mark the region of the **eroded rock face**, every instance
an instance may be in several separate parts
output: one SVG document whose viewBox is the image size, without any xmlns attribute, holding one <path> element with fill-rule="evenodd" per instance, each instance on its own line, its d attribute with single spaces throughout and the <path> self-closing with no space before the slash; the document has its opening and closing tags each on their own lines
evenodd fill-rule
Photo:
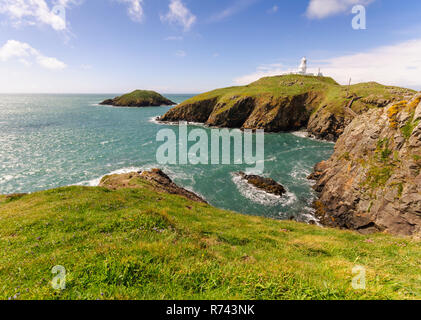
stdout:
<svg viewBox="0 0 421 320">
<path fill-rule="evenodd" d="M 337 115 L 331 112 L 325 106 L 310 116 L 307 126 L 307 131 L 314 136 L 319 139 L 330 141 L 336 141 L 341 134 L 343 133 L 345 128 L 352 120 L 349 116 Z"/>
<path fill-rule="evenodd" d="M 247 86 L 220 89 L 194 97 L 171 109 L 158 120 L 165 122 L 176 122 L 180 121 L 199 122 L 211 126 L 230 128 L 255 129 L 263 129 L 267 132 L 279 132 L 300 130 L 306 128 L 309 133 L 318 138 L 335 142 L 344 131 L 346 127 L 356 116 L 374 108 L 382 108 L 392 101 L 400 100 L 407 94 L 413 94 L 412 90 L 401 88 L 384 86 L 374 83 L 357 84 L 350 89 L 322 78 L 314 77 L 300 77 L 296 76 L 294 81 L 288 82 L 288 76 L 264 78 Z"/>
<path fill-rule="evenodd" d="M 266 178 L 255 175 L 248 175 L 243 172 L 239 172 L 238 175 L 243 179 L 244 179 L 250 184 L 261 190 L 265 191 L 265 192 L 279 196 L 283 196 L 286 192 L 285 188 L 281 185 L 272 179 L 270 178 Z"/>
<path fill-rule="evenodd" d="M 318 164 L 310 178 L 316 180 L 315 190 L 320 192 L 320 198 L 315 204 L 318 216 L 325 225 L 356 230 L 363 233 L 383 231 L 396 235 L 421 236 L 421 97 L 420 93 L 409 101 L 403 101 L 399 103 L 391 103 L 387 107 L 371 110 L 355 118 L 337 141 L 334 154 L 329 160 Z"/>
<path fill-rule="evenodd" d="M 200 122 L 210 126 L 229 128 L 260 129 L 264 129 L 268 132 L 277 132 L 297 130 L 306 126 L 311 113 L 317 106 L 322 98 L 322 95 L 309 93 L 292 97 L 242 97 L 234 96 L 227 101 L 218 101 L 218 99 L 201 100 L 197 102 L 184 104 L 176 107 L 170 110 L 158 120 L 169 122 L 181 121 Z"/>
<path fill-rule="evenodd" d="M 126 173 L 128 174 L 117 174 L 104 177 L 100 182 L 99 186 L 108 188 L 114 190 L 125 188 L 142 188 L 142 180 L 150 184 L 156 191 L 179 195 L 191 200 L 198 202 L 206 203 L 206 201 L 199 196 L 192 192 L 178 186 L 160 169 L 153 169 L 149 171 Z"/>
</svg>

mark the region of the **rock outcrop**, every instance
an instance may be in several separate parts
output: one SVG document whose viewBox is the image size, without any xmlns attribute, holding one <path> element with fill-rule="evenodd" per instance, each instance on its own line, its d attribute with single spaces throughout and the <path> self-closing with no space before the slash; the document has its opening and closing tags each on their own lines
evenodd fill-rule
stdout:
<svg viewBox="0 0 421 320">
<path fill-rule="evenodd" d="M 248 175 L 243 172 L 239 172 L 238 175 L 243 179 L 247 181 L 247 182 L 255 187 L 268 193 L 280 196 L 284 195 L 286 192 L 285 188 L 281 185 L 272 179 L 270 178 L 266 178 L 255 175 Z"/>
<path fill-rule="evenodd" d="M 376 83 L 363 83 L 348 87 L 340 85 L 330 78 L 309 76 L 290 75 L 263 78 L 247 86 L 219 89 L 194 97 L 171 109 L 158 120 L 172 122 L 178 121 L 199 122 L 211 126 L 231 128 L 256 129 L 263 129 L 267 132 L 276 132 L 300 130 L 306 128 L 308 132 L 319 138 L 334 141 L 342 134 L 345 128 L 356 115 L 363 113 L 372 108 L 383 107 L 392 101 L 401 100 L 404 96 L 415 93 L 410 90 L 401 88 L 384 86 Z"/>
<path fill-rule="evenodd" d="M 316 180 L 315 190 L 320 192 L 320 198 L 315 204 L 319 218 L 325 225 L 356 230 L 363 233 L 383 231 L 393 234 L 420 237 L 421 233 L 421 94 L 417 94 L 412 99 L 390 104 L 384 108 L 375 108 L 355 118 L 345 130 L 343 134 L 336 143 L 335 151 L 331 159 L 318 164 L 310 178 Z"/>
<path fill-rule="evenodd" d="M 151 185 L 156 191 L 170 194 L 174 194 L 182 196 L 192 201 L 206 203 L 206 201 L 199 196 L 192 192 L 178 186 L 160 169 L 153 169 L 149 171 L 126 173 L 128 174 L 118 174 L 106 176 L 101 180 L 99 186 L 108 188 L 114 190 L 125 188 L 142 188 L 144 183 Z"/>
<path fill-rule="evenodd" d="M 141 107 L 160 106 L 164 106 L 175 105 L 175 103 L 154 91 L 137 90 L 130 93 L 113 99 L 109 99 L 104 101 L 99 104 L 104 105 L 109 105 L 117 107 Z"/>
</svg>

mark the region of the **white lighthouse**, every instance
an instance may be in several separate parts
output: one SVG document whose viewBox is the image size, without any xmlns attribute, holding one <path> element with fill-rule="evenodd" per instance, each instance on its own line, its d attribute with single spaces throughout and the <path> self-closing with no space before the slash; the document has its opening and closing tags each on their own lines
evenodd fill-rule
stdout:
<svg viewBox="0 0 421 320">
<path fill-rule="evenodd" d="M 300 67 L 299 65 L 298 71 L 290 73 L 291 74 L 296 74 L 310 76 L 319 76 L 319 77 L 323 76 L 323 75 L 320 70 L 320 67 L 317 74 L 311 73 L 307 73 L 307 63 L 308 61 L 306 57 L 303 57 L 301 60 Z"/>
<path fill-rule="evenodd" d="M 298 70 L 298 74 L 306 75 L 307 73 L 307 61 L 306 57 L 303 57 L 301 61 L 301 63 Z"/>
</svg>

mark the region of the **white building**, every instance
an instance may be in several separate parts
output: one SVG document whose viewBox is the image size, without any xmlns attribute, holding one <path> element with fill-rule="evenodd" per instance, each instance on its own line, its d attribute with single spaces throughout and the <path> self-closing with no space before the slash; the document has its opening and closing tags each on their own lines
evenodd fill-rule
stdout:
<svg viewBox="0 0 421 320">
<path fill-rule="evenodd" d="M 292 74 L 296 74 L 312 76 L 323 76 L 323 75 L 320 71 L 320 67 L 317 74 L 311 73 L 307 73 L 307 61 L 306 57 L 303 57 L 301 61 L 301 63 L 297 72 L 293 72 Z"/>
</svg>

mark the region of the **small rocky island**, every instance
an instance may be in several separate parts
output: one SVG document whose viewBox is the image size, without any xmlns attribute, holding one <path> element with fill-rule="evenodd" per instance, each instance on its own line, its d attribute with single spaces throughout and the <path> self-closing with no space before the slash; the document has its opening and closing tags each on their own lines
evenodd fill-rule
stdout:
<svg viewBox="0 0 421 320">
<path fill-rule="evenodd" d="M 165 106 L 176 105 L 176 103 L 166 98 L 160 94 L 154 91 L 136 90 L 128 94 L 111 99 L 106 100 L 100 103 L 100 105 L 109 105 L 117 107 L 142 107 Z"/>
</svg>

